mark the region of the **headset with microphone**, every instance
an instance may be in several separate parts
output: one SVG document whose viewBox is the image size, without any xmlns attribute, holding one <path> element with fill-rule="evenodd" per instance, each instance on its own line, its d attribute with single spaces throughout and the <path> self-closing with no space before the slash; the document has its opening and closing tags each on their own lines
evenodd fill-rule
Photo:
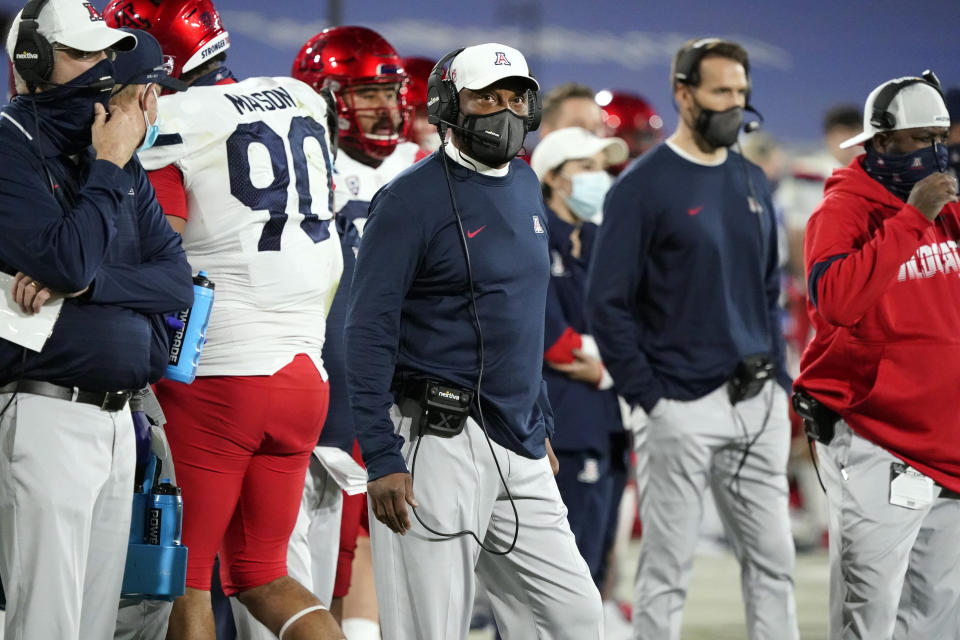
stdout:
<svg viewBox="0 0 960 640">
<path fill-rule="evenodd" d="M 871 113 L 870 124 L 880 130 L 892 130 L 897 126 L 896 117 L 889 110 L 891 104 L 898 93 L 907 87 L 916 84 L 925 84 L 935 89 L 945 99 L 941 84 L 935 73 L 930 70 L 925 70 L 919 78 L 911 77 L 888 83 L 879 93 L 874 101 Z"/>
<path fill-rule="evenodd" d="M 427 81 L 427 118 L 429 123 L 437 126 L 441 140 L 445 140 L 445 128 L 452 128 L 462 134 L 476 139 L 487 146 L 498 147 L 500 140 L 499 135 L 492 132 L 477 132 L 466 129 L 457 124 L 459 113 L 459 96 L 454 82 L 444 76 L 446 65 L 465 49 L 461 48 L 450 52 L 441 58 L 432 69 Z M 527 132 L 538 130 L 541 121 L 542 107 L 538 91 L 527 89 L 526 100 L 528 106 L 527 125 Z"/>
<path fill-rule="evenodd" d="M 38 18 L 40 13 L 49 0 L 29 0 L 22 10 L 14 52 L 13 60 L 14 68 L 26 84 L 29 93 L 34 93 L 39 86 L 60 86 L 105 91 L 113 88 L 113 77 L 105 77 L 88 84 L 56 83 L 50 80 L 53 71 L 55 55 L 54 48 L 51 42 L 39 32 Z"/>
<path fill-rule="evenodd" d="M 515 547 L 519 536 L 520 522 L 517 507 L 507 484 L 486 427 L 481 401 L 481 391 L 484 368 L 484 347 L 469 249 L 458 204 L 456 199 L 446 151 L 446 128 L 452 128 L 464 135 L 473 137 L 483 144 L 495 147 L 499 146 L 500 136 L 492 131 L 477 132 L 461 127 L 457 122 L 459 115 L 459 94 L 453 81 L 444 77 L 445 66 L 465 49 L 461 48 L 444 55 L 436 64 L 428 77 L 427 86 L 427 104 L 428 122 L 436 126 L 441 139 L 441 146 L 438 152 L 443 168 L 451 204 L 456 221 L 467 270 L 470 304 L 478 340 L 478 368 L 475 393 L 479 422 L 495 464 L 501 482 L 513 510 L 515 521 L 515 530 L 511 543 L 503 550 L 487 547 L 477 534 L 469 529 L 455 532 L 445 532 L 434 528 L 425 523 L 415 507 L 410 507 L 415 517 L 424 529 L 436 537 L 430 540 L 437 541 L 449 540 L 470 535 L 484 551 L 493 555 L 503 556 L 509 554 Z M 542 108 L 538 90 L 526 89 L 526 101 L 528 108 L 526 127 L 528 132 L 538 128 L 541 120 Z M 410 465 L 411 483 L 415 477 L 416 460 L 422 437 L 418 437 Z"/>
<path fill-rule="evenodd" d="M 696 86 L 700 84 L 700 63 L 704 57 L 708 55 L 714 47 L 720 44 L 726 44 L 727 41 L 717 38 L 704 38 L 696 41 L 682 51 L 677 59 L 673 73 L 673 81 L 690 86 Z M 748 86 L 745 103 L 743 110 L 748 111 L 756 115 L 759 119 L 744 123 L 743 128 L 745 133 L 752 133 L 760 128 L 764 120 L 762 114 L 751 105 L 752 83 L 749 60 L 744 60 L 743 65 L 747 76 Z"/>
<path fill-rule="evenodd" d="M 700 62 L 715 46 L 728 42 L 718 38 L 705 38 L 695 42 L 680 53 L 673 71 L 673 81 L 696 87 L 700 82 Z M 762 257 L 766 252 L 762 249 L 766 242 L 762 217 L 764 209 L 760 202 L 757 191 L 741 150 L 738 156 L 748 194 L 748 207 L 752 213 L 756 214 L 758 238 Z M 731 489 L 734 482 L 739 483 L 740 474 L 753 447 L 766 430 L 771 412 L 773 397 L 772 393 L 768 398 L 765 416 L 759 431 L 751 438 L 743 418 L 734 407 L 734 415 L 742 427 L 746 443 L 740 461 L 731 481 Z M 744 133 L 752 133 L 761 127 L 764 119 L 761 113 L 750 104 L 752 89 L 749 60 L 742 61 L 748 82 L 745 104 L 742 110 L 754 113 L 759 119 L 743 124 Z M 765 260 L 760 260 L 761 281 L 765 275 L 763 269 Z"/>
</svg>

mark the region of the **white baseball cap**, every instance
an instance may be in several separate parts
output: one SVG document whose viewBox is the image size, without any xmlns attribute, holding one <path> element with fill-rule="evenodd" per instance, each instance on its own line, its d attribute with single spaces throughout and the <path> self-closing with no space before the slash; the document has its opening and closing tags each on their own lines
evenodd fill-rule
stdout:
<svg viewBox="0 0 960 640">
<path fill-rule="evenodd" d="M 531 74 L 524 56 L 514 48 L 499 43 L 487 43 L 468 47 L 455 56 L 449 67 L 448 76 L 453 82 L 457 91 L 467 88 L 473 90 L 479 90 L 505 78 L 517 77 L 527 81 L 533 89 L 539 90 L 539 84 Z"/>
<path fill-rule="evenodd" d="M 590 157 L 601 151 L 604 152 L 608 165 L 617 165 L 628 159 L 628 147 L 625 141 L 618 137 L 601 138 L 580 127 L 569 127 L 553 131 L 541 140 L 534 150 L 531 157 L 531 167 L 541 181 L 547 172 L 572 159 L 581 159 Z"/>
<path fill-rule="evenodd" d="M 136 36 L 107 26 L 100 12 L 96 10 L 91 2 L 80 0 L 49 0 L 41 9 L 37 18 L 37 31 L 51 43 L 56 43 L 82 51 L 97 51 L 109 48 L 124 50 L 132 50 L 136 45 Z M 6 42 L 6 51 L 13 61 L 23 11 L 21 10 L 13 21 Z"/>
<path fill-rule="evenodd" d="M 910 80 L 921 80 L 920 78 L 904 77 L 888 81 L 875 88 L 867 98 L 864 109 L 863 132 L 841 143 L 839 147 L 845 149 L 871 139 L 877 132 L 927 127 L 950 127 L 950 117 L 943 97 L 933 86 L 923 81 L 908 85 L 899 90 L 890 102 L 887 112 L 893 117 L 894 126 L 890 128 L 880 128 L 872 124 L 874 105 L 882 90 L 889 85 Z"/>
</svg>

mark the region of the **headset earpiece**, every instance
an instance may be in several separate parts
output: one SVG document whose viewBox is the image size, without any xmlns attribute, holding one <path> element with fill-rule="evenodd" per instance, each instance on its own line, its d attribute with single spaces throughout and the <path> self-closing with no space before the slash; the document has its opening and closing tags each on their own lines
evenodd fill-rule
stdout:
<svg viewBox="0 0 960 640">
<path fill-rule="evenodd" d="M 459 98 L 454 82 L 444 76 L 445 65 L 465 49 L 461 48 L 444 55 L 436 64 L 427 79 L 427 114 L 428 122 L 440 128 L 444 126 L 443 122 L 455 123 L 459 113 Z"/>
<path fill-rule="evenodd" d="M 54 53 L 52 45 L 38 30 L 38 16 L 48 0 L 30 0 L 23 9 L 18 29 L 18 33 L 14 51 L 14 66 L 18 74 L 23 78 L 30 92 L 49 80 L 52 74 L 54 63 Z"/>
<path fill-rule="evenodd" d="M 699 85 L 701 80 L 699 68 L 701 60 L 708 54 L 713 47 L 726 41 L 716 38 L 704 38 L 695 42 L 680 53 L 674 69 L 673 82 L 695 87 Z M 748 82 L 748 92 L 746 96 L 746 104 L 750 105 L 750 100 L 752 88 L 749 60 L 743 64 Z"/>
<path fill-rule="evenodd" d="M 528 113 L 527 120 L 527 131 L 534 131 L 538 129 L 541 123 L 542 111 L 542 107 L 539 90 L 527 89 L 527 96 Z"/>
</svg>

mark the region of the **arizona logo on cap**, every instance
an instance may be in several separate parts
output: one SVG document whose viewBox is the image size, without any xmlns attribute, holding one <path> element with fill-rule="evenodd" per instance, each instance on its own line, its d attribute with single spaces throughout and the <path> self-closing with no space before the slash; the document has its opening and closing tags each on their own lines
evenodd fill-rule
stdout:
<svg viewBox="0 0 960 640">
<path fill-rule="evenodd" d="M 89 13 L 89 17 L 91 22 L 104 21 L 103 17 L 91 3 L 83 3 L 83 6 L 87 9 Z"/>
<path fill-rule="evenodd" d="M 503 65 L 512 66 L 506 56 L 505 52 L 501 52 L 497 51 L 499 52 L 495 52 L 497 57 L 496 58 L 495 65 Z"/>
</svg>

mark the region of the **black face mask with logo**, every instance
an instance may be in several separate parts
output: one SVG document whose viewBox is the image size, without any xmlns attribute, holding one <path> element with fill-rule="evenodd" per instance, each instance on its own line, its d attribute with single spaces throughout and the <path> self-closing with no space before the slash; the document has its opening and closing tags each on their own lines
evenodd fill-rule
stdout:
<svg viewBox="0 0 960 640">
<path fill-rule="evenodd" d="M 866 155 L 863 166 L 867 173 L 900 199 L 906 201 L 913 187 L 921 180 L 934 173 L 947 171 L 949 156 L 947 146 L 936 142 L 931 145 L 911 153 L 895 155 L 881 153 L 875 150 L 871 144 L 866 144 Z"/>
<path fill-rule="evenodd" d="M 527 118 L 518 115 L 508 108 L 494 113 L 483 115 L 468 115 L 464 117 L 461 126 L 462 149 L 469 156 L 489 166 L 495 167 L 503 165 L 515 157 L 522 147 L 527 131 Z"/>
</svg>

